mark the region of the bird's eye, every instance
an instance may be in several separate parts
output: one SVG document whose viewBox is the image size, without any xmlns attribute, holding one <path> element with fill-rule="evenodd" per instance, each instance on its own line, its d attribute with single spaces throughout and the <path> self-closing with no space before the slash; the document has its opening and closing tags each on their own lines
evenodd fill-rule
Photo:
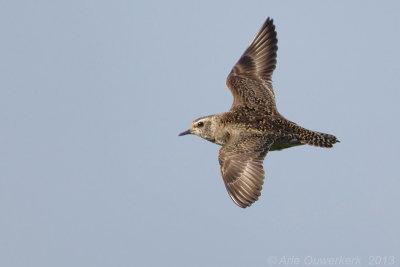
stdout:
<svg viewBox="0 0 400 267">
<path fill-rule="evenodd" d="M 198 122 L 197 125 L 199 127 L 203 127 L 204 125 L 204 123 L 202 122 Z"/>
</svg>

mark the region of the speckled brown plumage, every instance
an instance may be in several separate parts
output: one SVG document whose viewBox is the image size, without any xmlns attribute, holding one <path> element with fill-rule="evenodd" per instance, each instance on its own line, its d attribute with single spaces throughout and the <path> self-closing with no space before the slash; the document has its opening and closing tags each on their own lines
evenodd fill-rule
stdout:
<svg viewBox="0 0 400 267">
<path fill-rule="evenodd" d="M 306 129 L 284 118 L 277 110 L 271 78 L 276 63 L 277 41 L 273 20 L 268 18 L 250 45 L 233 68 L 227 79 L 227 86 L 233 94 L 233 104 L 228 112 L 199 118 L 192 123 L 191 128 L 179 135 L 194 134 L 222 146 L 218 156 L 221 174 L 230 197 L 237 205 L 243 208 L 248 207 L 257 200 L 261 193 L 264 178 L 263 161 L 268 151 L 280 150 L 291 147 L 306 144 L 323 147 L 331 147 L 338 141 L 335 136 Z"/>
</svg>

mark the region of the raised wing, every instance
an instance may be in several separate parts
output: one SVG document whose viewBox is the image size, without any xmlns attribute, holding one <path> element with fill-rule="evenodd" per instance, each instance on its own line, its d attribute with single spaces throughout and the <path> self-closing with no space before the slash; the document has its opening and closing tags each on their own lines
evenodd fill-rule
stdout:
<svg viewBox="0 0 400 267">
<path fill-rule="evenodd" d="M 239 106 L 244 104 L 261 105 L 276 109 L 274 93 L 271 82 L 271 77 L 276 64 L 277 41 L 275 27 L 272 19 L 268 18 L 242 56 L 233 68 L 227 79 L 227 86 L 233 94 L 234 100 L 232 107 Z"/>
<path fill-rule="evenodd" d="M 253 134 L 242 134 L 239 136 L 231 136 L 230 141 L 223 147 L 219 150 L 219 160 L 221 173 L 228 193 L 232 200 L 240 207 L 245 208 L 249 206 L 257 200 L 261 193 L 264 178 L 263 161 L 274 140 L 267 137 Z"/>
</svg>

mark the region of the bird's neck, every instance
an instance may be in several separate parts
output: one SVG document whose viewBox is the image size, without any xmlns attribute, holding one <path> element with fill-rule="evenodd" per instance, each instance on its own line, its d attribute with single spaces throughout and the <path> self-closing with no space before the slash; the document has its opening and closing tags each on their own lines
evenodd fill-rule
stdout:
<svg viewBox="0 0 400 267">
<path fill-rule="evenodd" d="M 218 115 L 213 115 L 211 118 L 211 122 L 210 130 L 212 138 L 211 139 L 213 140 L 208 140 L 219 145 L 223 146 L 227 142 L 229 135 L 229 134 L 225 127 L 221 124 L 221 119 L 220 121 L 221 114 L 216 114 Z"/>
</svg>

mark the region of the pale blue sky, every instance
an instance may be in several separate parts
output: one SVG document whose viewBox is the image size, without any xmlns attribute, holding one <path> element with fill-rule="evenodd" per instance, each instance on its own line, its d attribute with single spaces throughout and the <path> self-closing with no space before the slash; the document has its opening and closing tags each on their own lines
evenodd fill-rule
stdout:
<svg viewBox="0 0 400 267">
<path fill-rule="evenodd" d="M 359 256 L 365 266 L 370 256 L 393 256 L 400 262 L 400 204 L 399 150 L 400 22 L 399 15 L 400 5 L 394 1 L 135 1 L 1 1 L 0 6 L 0 233 L 0 266 L 83 266 L 270 266 L 269 257 L 296 256 L 303 259 L 307 256 Z M 273 78 L 278 108 L 283 115 L 307 128 L 333 134 L 342 141 L 331 150 L 306 146 L 268 153 L 264 164 L 266 178 L 261 199 L 245 211 L 230 200 L 220 176 L 217 158 L 218 146 L 193 136 L 177 137 L 197 117 L 227 111 L 233 99 L 225 85 L 226 76 L 268 16 L 274 19 L 278 35 L 278 63 Z"/>
</svg>

